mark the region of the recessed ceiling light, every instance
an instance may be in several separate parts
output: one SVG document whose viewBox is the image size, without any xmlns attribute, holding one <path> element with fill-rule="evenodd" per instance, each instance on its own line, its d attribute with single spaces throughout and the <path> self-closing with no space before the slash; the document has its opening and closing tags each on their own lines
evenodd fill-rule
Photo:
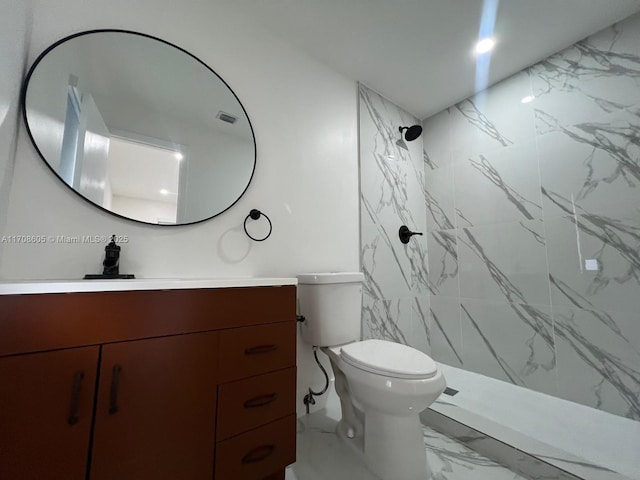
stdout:
<svg viewBox="0 0 640 480">
<path fill-rule="evenodd" d="M 176 152 L 175 151 L 174 156 L 177 160 L 181 160 L 185 157 L 184 156 L 181 152 Z"/>
<path fill-rule="evenodd" d="M 160 193 L 164 195 L 168 195 L 169 193 L 170 192 L 166 189 L 162 189 L 161 188 Z"/>
<path fill-rule="evenodd" d="M 483 54 L 487 53 L 493 49 L 495 45 L 495 40 L 492 38 L 485 38 L 483 39 L 482 39 L 476 44 L 475 51 L 478 54 Z"/>
<path fill-rule="evenodd" d="M 535 98 L 535 96 L 529 95 L 527 96 L 526 96 L 521 99 L 521 103 L 525 104 L 528 103 L 532 102 Z"/>
</svg>

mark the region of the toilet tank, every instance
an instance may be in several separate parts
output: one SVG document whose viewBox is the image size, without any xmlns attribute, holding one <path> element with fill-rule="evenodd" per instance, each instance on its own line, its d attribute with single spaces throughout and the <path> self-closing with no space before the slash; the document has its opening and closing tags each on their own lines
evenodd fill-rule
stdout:
<svg viewBox="0 0 640 480">
<path fill-rule="evenodd" d="M 298 299 L 299 313 L 306 318 L 301 327 L 303 339 L 308 343 L 315 346 L 333 346 L 348 343 L 360 339 L 361 330 L 362 288 L 363 274 L 359 272 L 345 272 L 343 273 L 314 273 L 298 275 Z"/>
</svg>

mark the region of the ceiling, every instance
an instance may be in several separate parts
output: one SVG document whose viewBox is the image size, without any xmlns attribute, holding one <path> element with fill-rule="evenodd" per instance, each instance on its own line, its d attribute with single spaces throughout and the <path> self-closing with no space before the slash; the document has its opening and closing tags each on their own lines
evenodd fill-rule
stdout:
<svg viewBox="0 0 640 480">
<path fill-rule="evenodd" d="M 495 3 L 499 0 L 358 0 L 234 0 L 235 7 L 249 20 L 321 61 L 335 70 L 374 89 L 420 119 L 430 116 L 474 93 L 476 57 L 471 53 L 478 38 L 483 4 Z M 491 57 L 489 86 L 548 56 L 640 10 L 640 0 L 504 0 L 498 4 L 494 33 L 497 43 Z"/>
<path fill-rule="evenodd" d="M 207 132 L 213 131 L 252 142 L 252 134 L 247 117 L 240 103 L 228 86 L 210 70 L 190 56 L 164 43 L 141 36 L 106 32 L 73 39 L 77 50 L 76 60 L 80 65 L 91 66 L 85 70 L 85 85 L 95 98 L 101 99 L 99 106 L 108 126 L 126 130 L 131 116 L 135 113 L 145 115 L 143 127 L 146 135 L 178 143 L 189 143 L 189 135 L 195 129 Z M 218 112 L 226 113 L 237 118 L 234 124 L 225 123 L 217 117 Z"/>
</svg>

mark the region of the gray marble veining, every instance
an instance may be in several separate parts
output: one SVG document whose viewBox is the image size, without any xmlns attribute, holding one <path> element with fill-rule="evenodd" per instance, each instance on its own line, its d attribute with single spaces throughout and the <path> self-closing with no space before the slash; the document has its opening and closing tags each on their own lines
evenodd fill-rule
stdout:
<svg viewBox="0 0 640 480">
<path fill-rule="evenodd" d="M 462 312 L 462 333 L 464 345 L 463 358 L 468 369 L 522 386 L 557 395 L 555 342 L 553 334 L 553 321 L 548 307 L 514 303 L 501 303 L 464 299 L 461 306 Z"/>
<path fill-rule="evenodd" d="M 457 237 L 455 230 L 441 230 L 429 232 L 428 241 L 429 279 L 433 294 L 459 297 L 459 271 Z"/>
<path fill-rule="evenodd" d="M 601 122 L 613 113 L 633 108 L 640 103 L 640 56 L 638 52 L 637 28 L 638 20 L 636 15 L 558 53 L 530 68 L 533 89 L 537 109 L 565 126 L 574 125 L 589 121 Z M 544 122 L 538 123 L 538 132 L 545 133 Z"/>
<path fill-rule="evenodd" d="M 424 433 L 425 445 L 427 449 L 427 459 L 431 472 L 430 479 L 439 480 L 467 479 L 471 477 L 481 479 L 485 478 L 495 480 L 514 480 L 525 479 L 521 476 L 493 460 L 469 448 L 461 442 L 446 436 L 425 426 Z"/>
<path fill-rule="evenodd" d="M 558 373 L 560 381 L 560 393 L 562 397 L 633 419 L 640 420 L 640 349 L 636 340 L 640 337 L 640 328 L 636 315 L 624 312 L 607 312 L 591 310 L 579 307 L 584 303 L 582 298 L 561 282 L 552 277 L 552 284 L 575 302 L 573 307 L 554 307 L 554 320 L 558 359 Z M 571 380 L 577 375 L 581 379 L 579 383 Z"/>
<path fill-rule="evenodd" d="M 633 419 L 639 419 L 640 391 L 640 325 L 636 319 L 640 306 L 640 57 L 640 13 L 546 59 L 516 75 L 424 121 L 424 158 L 428 237 L 428 266 L 431 321 L 431 352 L 436 360 Z"/>
<path fill-rule="evenodd" d="M 591 309 L 633 311 L 640 308 L 640 299 L 637 295 L 640 285 L 640 212 L 634 207 L 606 215 L 602 214 L 593 214 L 574 207 L 576 213 L 547 222 L 548 253 L 551 275 L 567 284 L 585 300 L 581 304 Z M 555 305 L 575 305 L 575 300 L 556 288 L 552 288 L 552 298 Z M 564 201 L 562 197 L 543 191 L 553 202 L 567 211 L 571 208 L 569 202 Z"/>
<path fill-rule="evenodd" d="M 435 430 L 483 455 L 500 462 L 511 470 L 533 480 L 551 479 L 556 480 L 579 480 L 579 478 L 549 463 L 542 461 L 540 457 L 527 453 L 513 446 L 506 444 L 499 440 L 455 420 L 432 409 L 428 409 L 421 413 L 421 418 L 424 424 L 428 425 Z"/>
<path fill-rule="evenodd" d="M 430 312 L 431 338 L 431 349 L 433 357 L 447 364 L 462 367 L 464 366 L 460 317 L 460 300 L 456 297 L 447 297 L 438 295 L 431 298 Z"/>
<path fill-rule="evenodd" d="M 398 234 L 401 225 L 406 225 L 413 231 L 426 233 L 426 188 L 424 172 L 425 157 L 421 139 L 405 143 L 406 149 L 397 145 L 400 136 L 399 127 L 417 124 L 417 120 L 362 84 L 359 89 L 360 109 L 361 217 L 361 267 L 364 274 L 363 333 L 364 338 L 381 338 L 414 346 L 423 351 L 429 351 L 429 292 L 433 290 L 428 273 L 427 236 L 413 236 L 408 244 L 401 244 Z"/>
<path fill-rule="evenodd" d="M 407 143 L 407 149 L 398 147 L 398 126 L 414 124 L 418 121 L 368 88 L 360 86 L 361 258 L 366 280 L 362 333 L 367 338 L 383 338 L 413 346 L 431 355 L 436 361 L 528 388 L 633 420 L 640 419 L 640 237 L 640 14 L 635 15 L 423 121 L 423 134 L 419 141 Z M 424 433 L 438 480 L 457 471 L 468 477 L 485 468 L 482 460 Z M 589 461 L 576 465 L 566 465 L 599 479 L 614 478 L 616 473 Z M 402 223 L 426 234 L 404 247 L 397 240 L 397 230 Z"/>
<path fill-rule="evenodd" d="M 458 250 L 460 270 L 460 287 L 461 297 L 517 303 L 531 303 L 549 305 L 549 292 L 545 245 L 541 240 L 544 231 L 542 221 L 534 220 L 523 222 L 512 222 L 501 224 L 499 228 L 489 225 L 458 229 Z"/>
<path fill-rule="evenodd" d="M 439 230 L 447 230 L 455 228 L 456 224 L 456 215 L 454 199 L 454 188 L 453 165 L 448 164 L 427 173 L 428 189 L 425 185 L 425 200 L 427 212 L 427 225 L 426 227 L 428 231 Z"/>
<path fill-rule="evenodd" d="M 532 95 L 532 88 L 530 76 L 527 72 L 521 72 L 468 99 L 462 101 L 450 108 L 450 148 L 454 155 L 458 158 L 484 154 L 533 140 L 535 136 L 533 107 L 531 103 L 522 103 L 522 99 Z"/>
<path fill-rule="evenodd" d="M 513 144 L 514 142 L 508 138 L 505 137 L 478 107 L 474 101 L 475 100 L 468 99 L 461 102 L 455 106 L 457 110 L 467 121 L 471 125 L 478 129 L 487 136 L 501 145 L 505 147 Z"/>
<path fill-rule="evenodd" d="M 514 146 L 459 159 L 454 163 L 455 175 L 455 202 L 460 214 L 458 221 L 459 226 L 471 226 L 520 220 L 532 220 L 542 218 L 542 202 L 537 180 L 538 176 L 538 165 L 535 142 L 531 141 Z"/>
</svg>

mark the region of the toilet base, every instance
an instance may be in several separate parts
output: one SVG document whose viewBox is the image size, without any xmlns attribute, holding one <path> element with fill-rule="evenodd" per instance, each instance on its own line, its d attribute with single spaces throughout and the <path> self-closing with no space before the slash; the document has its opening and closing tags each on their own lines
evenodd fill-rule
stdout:
<svg viewBox="0 0 640 480">
<path fill-rule="evenodd" d="M 368 468 L 384 480 L 401 479 L 405 480 L 424 480 L 428 478 L 428 472 L 426 450 L 421 422 L 417 414 L 403 417 L 392 416 L 375 411 L 365 411 L 364 442 L 364 456 Z"/>
<path fill-rule="evenodd" d="M 335 386 L 341 405 L 341 419 L 336 428 L 337 435 L 348 448 L 363 461 L 370 471 L 383 480 L 424 480 L 428 478 L 428 470 L 422 425 L 418 413 L 402 415 L 392 415 L 355 403 L 350 386 L 343 372 L 337 365 L 334 356 L 330 355 L 331 364 L 335 377 Z"/>
<path fill-rule="evenodd" d="M 397 418 L 376 418 L 375 414 L 370 416 L 369 422 L 365 421 L 364 434 L 349 438 L 350 425 L 342 419 L 336 426 L 336 434 L 352 453 L 362 460 L 369 470 L 382 480 L 424 480 L 430 477 L 427 461 L 422 429 L 419 419 L 413 418 L 408 418 L 404 421 Z"/>
</svg>

